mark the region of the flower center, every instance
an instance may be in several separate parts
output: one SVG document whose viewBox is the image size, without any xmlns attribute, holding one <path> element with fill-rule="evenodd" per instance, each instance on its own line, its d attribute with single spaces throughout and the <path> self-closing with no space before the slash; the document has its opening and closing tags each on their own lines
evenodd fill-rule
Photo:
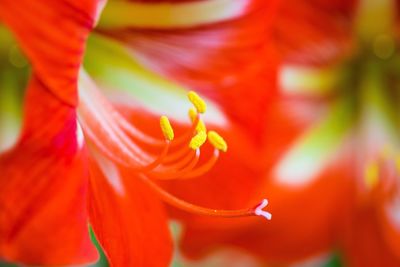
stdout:
<svg viewBox="0 0 400 267">
<path fill-rule="evenodd" d="M 220 152 L 227 152 L 227 145 L 223 138 L 215 131 L 207 131 L 200 115 L 206 111 L 206 104 L 195 92 L 189 92 L 188 97 L 194 108 L 189 110 L 189 115 L 192 125 L 188 131 L 177 138 L 167 116 L 160 116 L 160 131 L 163 137 L 157 138 L 148 134 L 121 115 L 96 88 L 96 84 L 92 81 L 88 75 L 82 71 L 79 92 L 80 102 L 78 110 L 80 122 L 90 147 L 99 152 L 116 164 L 130 169 L 135 176 L 142 180 L 164 201 L 174 206 L 187 211 L 203 215 L 229 217 L 236 217 L 257 215 L 270 219 L 271 215 L 267 212 L 262 210 L 268 203 L 264 200 L 254 207 L 241 210 L 216 210 L 197 206 L 179 199 L 167 192 L 157 184 L 157 180 L 190 179 L 204 175 L 213 167 L 220 157 Z M 214 148 L 212 155 L 201 164 L 199 162 L 201 155 L 201 147 L 208 141 Z"/>
</svg>

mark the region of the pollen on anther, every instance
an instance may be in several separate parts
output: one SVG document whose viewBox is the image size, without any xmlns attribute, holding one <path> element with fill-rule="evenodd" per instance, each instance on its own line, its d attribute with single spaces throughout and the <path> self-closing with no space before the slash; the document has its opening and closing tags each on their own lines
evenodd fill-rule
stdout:
<svg viewBox="0 0 400 267">
<path fill-rule="evenodd" d="M 188 112 L 188 115 L 191 121 L 194 122 L 196 118 L 197 114 L 197 112 L 195 108 L 190 108 Z"/>
<path fill-rule="evenodd" d="M 372 188 L 378 183 L 379 177 L 379 167 L 377 163 L 378 162 L 371 162 L 366 166 L 364 176 L 364 180 L 368 188 Z"/>
<path fill-rule="evenodd" d="M 206 104 L 204 100 L 196 93 L 192 91 L 191 90 L 188 94 L 188 98 L 193 105 L 196 109 L 198 113 L 204 113 L 206 110 Z"/>
<path fill-rule="evenodd" d="M 227 150 L 227 144 L 226 142 L 217 132 L 213 131 L 209 131 L 208 134 L 208 139 L 211 144 L 217 149 L 221 151 L 226 152 Z"/>
<path fill-rule="evenodd" d="M 207 139 L 207 134 L 204 132 L 199 132 L 194 136 L 193 136 L 189 144 L 189 147 L 194 150 L 198 149 L 199 148 L 204 144 Z"/>
<path fill-rule="evenodd" d="M 200 118 L 196 126 L 196 132 L 207 132 L 207 129 L 204 123 Z M 198 114 L 194 108 L 190 108 L 188 114 L 191 121 L 193 123 L 195 122 L 197 115 Z"/>
<path fill-rule="evenodd" d="M 164 136 L 167 140 L 172 141 L 174 138 L 174 132 L 172 127 L 170 123 L 168 118 L 165 116 L 161 116 L 160 119 L 160 126 Z"/>
</svg>

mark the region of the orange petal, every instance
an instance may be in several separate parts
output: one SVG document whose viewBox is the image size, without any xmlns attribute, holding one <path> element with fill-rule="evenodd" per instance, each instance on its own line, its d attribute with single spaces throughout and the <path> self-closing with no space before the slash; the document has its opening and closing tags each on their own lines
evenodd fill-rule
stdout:
<svg viewBox="0 0 400 267">
<path fill-rule="evenodd" d="M 32 265 L 55 265 L 82 264 L 94 261 L 97 257 L 97 253 L 89 238 L 86 210 L 87 170 L 86 161 L 86 150 L 82 147 L 83 138 L 79 133 L 75 110 L 54 97 L 48 90 L 37 78 L 33 78 L 27 91 L 25 110 L 25 119 L 22 136 L 16 147 L 0 157 L 0 258 L 11 261 Z"/>
<path fill-rule="evenodd" d="M 48 1 L 44 0 L 34 1 L 25 0 L 21 1 L 5 0 L 0 0 L 0 20 L 4 20 L 15 34 L 23 50 L 27 55 L 41 81 L 47 84 L 47 89 L 65 102 L 71 105 L 76 105 L 77 101 L 76 84 L 86 38 L 93 26 L 97 10 L 97 5 L 99 1 L 87 0 L 77 2 L 72 0 L 66 1 Z"/>
<path fill-rule="evenodd" d="M 129 170 L 119 168 L 111 162 L 98 155 L 91 165 L 91 179 L 89 211 L 91 223 L 96 236 L 112 266 L 135 266 L 162 267 L 168 265 L 172 254 L 172 243 L 168 229 L 167 221 L 162 204 L 159 201 L 135 173 L 130 173 Z"/>
</svg>

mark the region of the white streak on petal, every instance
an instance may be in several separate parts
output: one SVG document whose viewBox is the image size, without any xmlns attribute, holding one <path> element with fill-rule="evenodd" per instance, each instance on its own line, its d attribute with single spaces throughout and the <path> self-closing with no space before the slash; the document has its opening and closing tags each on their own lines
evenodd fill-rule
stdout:
<svg viewBox="0 0 400 267">
<path fill-rule="evenodd" d="M 278 182 L 285 185 L 295 186 L 299 186 L 306 185 L 312 182 L 325 167 L 330 160 L 326 155 L 321 155 L 320 157 L 316 157 L 311 153 L 305 153 L 302 150 L 295 147 L 295 148 L 289 151 L 283 158 L 275 170 L 275 176 Z"/>
<path fill-rule="evenodd" d="M 121 179 L 120 173 L 117 167 L 114 163 L 107 159 L 99 155 L 96 155 L 95 157 L 97 161 L 98 165 L 103 173 L 107 181 L 113 188 L 118 194 L 122 196 L 125 195 L 125 189 Z"/>
<path fill-rule="evenodd" d="M 81 127 L 78 121 L 76 123 L 76 138 L 77 144 L 80 150 L 83 147 L 84 143 L 84 135 Z"/>
<path fill-rule="evenodd" d="M 393 202 L 386 205 L 386 213 L 388 217 L 388 218 L 392 225 L 396 230 L 400 231 L 400 197 L 397 197 Z"/>
</svg>

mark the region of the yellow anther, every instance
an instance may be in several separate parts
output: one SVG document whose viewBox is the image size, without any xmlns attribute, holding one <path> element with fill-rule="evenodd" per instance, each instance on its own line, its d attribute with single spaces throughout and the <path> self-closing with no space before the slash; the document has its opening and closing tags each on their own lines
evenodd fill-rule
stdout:
<svg viewBox="0 0 400 267">
<path fill-rule="evenodd" d="M 227 144 L 225 141 L 217 132 L 213 131 L 209 131 L 208 134 L 208 139 L 211 144 L 216 148 L 221 151 L 226 152 L 227 150 Z"/>
<path fill-rule="evenodd" d="M 188 94 L 188 98 L 192 104 L 193 104 L 196 109 L 198 113 L 204 113 L 206 110 L 206 104 L 204 100 L 196 93 L 192 91 L 191 90 Z"/>
<path fill-rule="evenodd" d="M 206 134 L 207 130 L 206 127 L 203 121 L 201 120 L 200 119 L 196 127 L 196 131 L 199 132 L 205 132 Z"/>
<path fill-rule="evenodd" d="M 192 122 L 194 122 L 197 116 L 197 113 L 196 109 L 192 108 L 190 108 L 188 112 L 189 117 Z"/>
<path fill-rule="evenodd" d="M 364 179 L 365 183 L 368 188 L 372 188 L 378 183 L 379 177 L 379 167 L 377 162 L 370 162 L 366 167 L 364 173 Z"/>
<path fill-rule="evenodd" d="M 189 147 L 194 150 L 198 149 L 199 148 L 204 144 L 207 139 L 207 134 L 204 132 L 199 132 L 194 136 L 193 136 L 189 144 Z"/>
<path fill-rule="evenodd" d="M 207 132 L 206 126 L 205 126 L 204 122 L 200 119 L 197 124 L 196 127 L 196 132 Z M 193 124 L 196 119 L 197 115 L 197 114 L 196 110 L 194 108 L 190 108 L 188 114 L 191 120 Z"/>
<path fill-rule="evenodd" d="M 395 163 L 396 169 L 399 174 L 400 172 L 400 155 L 397 155 L 395 158 L 394 162 L 395 160 Z"/>
<path fill-rule="evenodd" d="M 169 121 L 169 119 L 165 116 L 161 116 L 160 121 L 160 126 L 164 136 L 167 140 L 172 141 L 174 138 L 174 132 L 172 127 Z"/>
</svg>

